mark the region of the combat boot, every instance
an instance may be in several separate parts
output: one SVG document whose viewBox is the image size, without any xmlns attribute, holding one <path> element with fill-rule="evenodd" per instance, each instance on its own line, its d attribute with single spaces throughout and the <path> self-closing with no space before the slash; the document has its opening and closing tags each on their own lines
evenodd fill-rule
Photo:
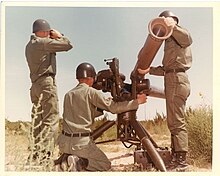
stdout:
<svg viewBox="0 0 220 176">
<path fill-rule="evenodd" d="M 174 171 L 178 164 L 177 165 L 177 160 L 176 153 L 172 151 L 171 154 L 171 158 L 170 162 L 167 166 L 166 169 L 167 167 L 167 171 Z"/>
<path fill-rule="evenodd" d="M 76 172 L 80 170 L 79 159 L 79 157 L 73 155 L 69 155 L 71 156 L 68 156 L 67 160 L 68 168 L 69 166 L 68 171 L 71 172 Z"/>
<path fill-rule="evenodd" d="M 177 160 L 177 164 L 176 171 L 179 172 L 185 172 L 188 168 L 189 165 L 188 164 L 186 160 L 186 154 L 188 153 L 184 152 L 178 152 L 176 155 Z"/>
<path fill-rule="evenodd" d="M 72 172 L 81 171 L 86 171 L 86 167 L 88 166 L 88 160 L 84 158 L 81 158 L 73 155 L 69 155 L 71 156 L 68 156 L 67 160 L 68 166 L 69 166 L 68 171 Z"/>
<path fill-rule="evenodd" d="M 172 161 L 171 159 L 170 163 L 167 168 L 167 171 L 176 172 L 185 172 L 187 170 L 188 166 L 187 162 L 186 161 L 186 152 L 174 152 L 176 153 L 172 153 Z"/>
</svg>

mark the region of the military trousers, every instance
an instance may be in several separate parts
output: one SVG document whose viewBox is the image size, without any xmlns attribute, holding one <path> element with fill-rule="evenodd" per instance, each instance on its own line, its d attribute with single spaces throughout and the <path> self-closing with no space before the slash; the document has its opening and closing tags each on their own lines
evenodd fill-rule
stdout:
<svg viewBox="0 0 220 176">
<path fill-rule="evenodd" d="M 34 144 L 39 143 L 40 139 L 42 143 L 42 141 L 39 137 L 39 135 L 43 135 L 43 142 L 44 140 L 43 145 L 48 145 L 48 141 L 49 142 L 53 141 L 54 143 L 57 138 L 58 129 L 59 125 L 59 112 L 58 103 L 57 88 L 54 80 L 55 79 L 50 76 L 45 76 L 47 77 L 42 77 L 32 84 L 30 91 L 30 95 L 32 103 L 33 103 L 32 112 L 32 120 L 34 123 L 33 133 L 34 137 Z M 38 103 L 38 101 L 39 103 L 39 107 L 37 109 L 36 107 Z M 42 97 L 40 103 L 39 100 L 41 95 Z"/>
<path fill-rule="evenodd" d="M 60 151 L 63 153 L 75 155 L 79 157 L 84 158 L 88 160 L 88 165 L 86 168 L 86 170 L 91 171 L 108 171 L 111 167 L 111 163 L 105 154 L 99 149 L 91 138 L 92 137 L 69 137 L 62 134 L 61 133 L 58 139 L 58 143 Z"/>
<path fill-rule="evenodd" d="M 185 111 L 186 101 L 188 97 L 190 94 L 190 84 L 188 78 L 188 77 L 185 72 L 180 72 L 178 73 L 169 73 L 165 75 L 165 82 L 164 80 L 165 86 L 166 103 L 167 119 L 167 124 L 171 134 L 171 147 L 174 152 L 187 152 L 188 150 L 188 136 L 186 126 L 185 115 Z"/>
</svg>

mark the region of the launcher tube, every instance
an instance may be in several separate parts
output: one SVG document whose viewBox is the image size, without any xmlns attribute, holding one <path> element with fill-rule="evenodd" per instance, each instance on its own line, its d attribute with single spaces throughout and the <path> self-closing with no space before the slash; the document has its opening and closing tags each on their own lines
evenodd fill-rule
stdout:
<svg viewBox="0 0 220 176">
<path fill-rule="evenodd" d="M 147 38 L 142 48 L 139 52 L 137 61 L 133 71 L 132 72 L 131 77 L 135 77 L 139 75 L 138 71 L 136 70 L 139 69 L 139 68 L 143 70 L 147 69 L 151 64 L 155 56 L 164 40 L 170 37 L 173 31 L 170 27 L 168 27 L 164 21 L 164 19 L 163 17 L 159 17 L 150 21 L 150 22 L 148 25 L 148 29 L 149 33 Z"/>
</svg>

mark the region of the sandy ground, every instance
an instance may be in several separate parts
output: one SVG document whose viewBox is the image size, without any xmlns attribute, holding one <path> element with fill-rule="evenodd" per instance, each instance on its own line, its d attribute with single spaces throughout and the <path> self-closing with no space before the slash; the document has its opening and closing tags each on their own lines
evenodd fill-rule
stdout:
<svg viewBox="0 0 220 176">
<path fill-rule="evenodd" d="M 105 153 L 111 162 L 112 163 L 112 167 L 111 171 L 115 172 L 116 171 L 145 171 L 140 165 L 134 164 L 134 156 L 133 158 L 134 151 L 134 147 L 132 147 L 128 149 L 124 147 L 122 143 L 120 141 L 106 144 L 98 144 L 98 147 L 105 152 Z M 6 134 L 5 143 L 5 171 L 22 171 L 23 167 L 18 167 L 24 165 L 28 156 L 28 149 L 27 151 L 28 142 L 27 138 L 24 137 L 26 136 L 18 135 Z M 212 167 L 208 166 L 205 168 L 199 168 L 191 166 L 190 165 L 189 171 L 198 172 L 211 172 L 211 168 Z"/>
<path fill-rule="evenodd" d="M 111 162 L 112 164 L 112 171 L 136 171 L 134 172 L 143 171 L 147 171 L 154 172 L 156 171 L 155 168 L 145 169 L 140 165 L 134 163 L 134 147 L 131 149 L 126 149 L 121 142 L 117 142 L 113 145 L 111 145 L 111 149 L 108 149 L 108 145 L 102 145 L 99 146 L 105 153 Z M 190 165 L 187 171 L 190 172 L 212 172 L 211 165 L 207 165 L 206 168 L 200 168 L 193 166 Z M 112 151 L 109 151 L 110 150 Z"/>
</svg>

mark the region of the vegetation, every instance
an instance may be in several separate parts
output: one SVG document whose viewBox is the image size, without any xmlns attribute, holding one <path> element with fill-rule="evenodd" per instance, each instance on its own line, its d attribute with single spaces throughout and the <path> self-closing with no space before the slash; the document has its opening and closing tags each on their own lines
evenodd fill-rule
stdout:
<svg viewBox="0 0 220 176">
<path fill-rule="evenodd" d="M 186 119 L 189 141 L 189 162 L 193 165 L 199 167 L 204 167 L 208 165 L 212 164 L 212 126 L 213 112 L 211 107 L 205 105 L 194 109 L 190 108 L 186 109 Z M 161 141 L 168 140 L 170 139 L 170 133 L 167 126 L 166 116 L 163 113 L 162 115 L 157 113 L 154 119 L 146 121 L 141 121 L 141 123 L 148 132 L 153 136 L 154 140 L 158 143 L 163 147 L 167 147 L 167 142 L 161 144 Z M 101 139 L 104 140 L 111 139 L 112 135 L 116 139 L 116 128 L 112 127 L 101 136 Z M 94 126 L 96 127 L 101 125 L 107 119 L 103 119 L 96 122 Z"/>
<path fill-rule="evenodd" d="M 212 163 L 212 142 L 213 126 L 212 122 L 213 118 L 213 112 L 211 108 L 207 106 L 203 106 L 196 109 L 189 108 L 187 111 L 187 119 L 186 117 L 187 123 L 187 127 L 189 138 L 189 153 L 192 164 L 193 164 L 199 167 L 202 166 L 206 165 L 208 163 Z"/>
<path fill-rule="evenodd" d="M 38 116 L 42 114 L 44 112 L 40 110 L 41 108 L 41 104 L 40 104 L 43 97 L 42 93 L 37 104 L 32 106 L 34 106 L 32 114 L 32 122 L 28 123 L 13 123 L 6 120 L 6 127 L 5 125 L 6 130 L 13 129 L 13 134 L 25 135 L 27 137 L 28 141 L 28 146 L 27 146 L 29 153 L 28 157 L 25 159 L 27 160 L 20 165 L 19 164 L 19 168 L 23 170 L 33 171 L 37 170 L 42 171 L 52 171 L 53 167 L 53 159 L 51 155 L 52 151 L 54 151 L 54 140 L 52 139 L 47 139 L 50 134 L 50 128 L 46 125 L 39 134 L 35 134 L 35 130 L 41 126 L 42 122 L 40 121 L 38 124 L 37 120 Z"/>
<path fill-rule="evenodd" d="M 186 112 L 186 117 L 187 127 L 189 138 L 189 161 L 191 165 L 198 167 L 205 167 L 212 164 L 212 121 L 213 115 L 212 108 L 207 106 L 202 106 L 197 108 L 191 109 L 193 108 L 188 108 Z M 27 132 L 23 129 L 27 129 L 32 124 L 29 122 L 11 122 L 6 119 L 5 123 L 6 135 L 6 165 L 15 164 L 25 160 L 23 156 L 20 156 L 22 152 L 26 149 L 19 147 L 14 147 L 14 144 L 9 145 L 9 139 L 11 142 L 11 138 L 18 140 L 20 136 L 26 136 L 27 140 L 25 142 L 27 143 L 29 138 Z M 163 114 L 156 114 L 154 120 L 142 121 L 140 122 L 144 127 L 153 137 L 158 144 L 159 141 L 159 145 L 165 145 L 169 144 L 170 140 L 170 135 L 169 131 L 167 127 L 166 116 Z M 115 125 L 103 134 L 99 140 L 102 141 L 116 138 L 117 133 Z M 93 127 L 95 129 L 108 119 L 104 118 L 103 119 L 96 121 Z M 18 171 L 22 170 L 26 170 L 30 171 L 32 169 L 27 169 L 23 168 L 17 168 L 14 170 Z M 12 147 L 18 151 L 11 152 Z M 161 143 L 163 141 L 169 141 L 165 144 Z M 14 157 L 11 162 L 10 155 Z M 39 169 L 39 171 L 47 171 L 44 169 Z M 11 170 L 9 168 L 5 170 Z M 20 157 L 23 157 L 21 160 Z M 29 152 L 30 155 L 30 149 Z"/>
</svg>

